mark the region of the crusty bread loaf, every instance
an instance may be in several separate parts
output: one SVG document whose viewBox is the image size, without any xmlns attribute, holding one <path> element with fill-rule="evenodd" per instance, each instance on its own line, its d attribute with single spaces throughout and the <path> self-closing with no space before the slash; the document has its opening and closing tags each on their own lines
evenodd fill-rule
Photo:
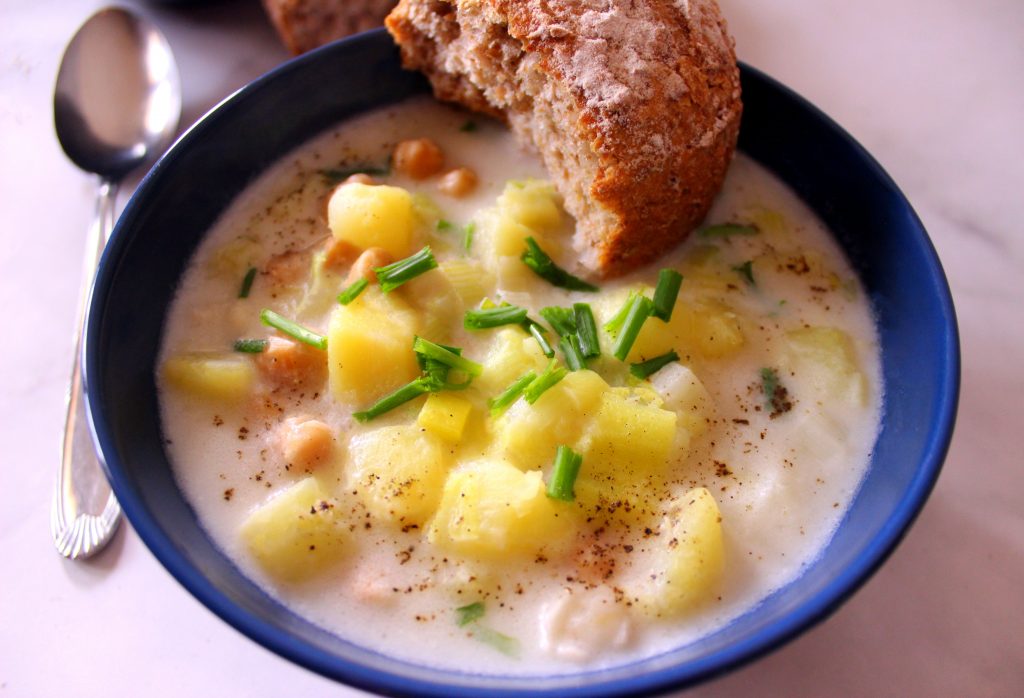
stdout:
<svg viewBox="0 0 1024 698">
<path fill-rule="evenodd" d="M 536 146 L 577 225 L 575 244 L 584 266 L 606 275 L 620 274 L 652 260 L 681 241 L 702 221 L 721 186 L 737 140 L 741 110 L 739 75 L 732 42 L 715 0 L 402 0 L 384 22 L 401 49 L 404 66 L 425 72 L 437 96 L 507 120 L 515 132 Z"/>
<path fill-rule="evenodd" d="M 263 0 L 265 9 L 286 47 L 294 54 L 299 54 L 351 34 L 380 26 L 388 12 L 395 6 L 397 0 Z"/>
</svg>

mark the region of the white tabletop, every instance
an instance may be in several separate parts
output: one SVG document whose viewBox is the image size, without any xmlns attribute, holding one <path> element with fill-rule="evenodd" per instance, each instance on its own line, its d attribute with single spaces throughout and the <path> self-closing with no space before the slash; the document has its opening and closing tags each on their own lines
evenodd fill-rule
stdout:
<svg viewBox="0 0 1024 698">
<path fill-rule="evenodd" d="M 797 90 L 841 123 L 875 155 L 905 191 L 931 234 L 950 280 L 959 316 L 963 351 L 963 387 L 957 431 L 943 475 L 920 519 L 883 569 L 834 616 L 773 655 L 688 693 L 695 696 L 1024 696 L 1024 446 L 1024 312 L 1018 284 L 1024 271 L 1024 6 L 1021 0 L 816 0 L 720 0 L 743 58 Z M 65 562 L 52 548 L 48 526 L 85 229 L 93 213 L 94 182 L 65 160 L 52 133 L 52 88 L 63 44 L 99 3 L 94 0 L 0 0 L 0 197 L 10 218 L 0 224 L 0 312 L 3 350 L 0 365 L 0 552 L 0 696 L 358 695 L 264 651 L 211 614 L 170 577 L 126 525 L 105 553 L 90 562 Z M 188 124 L 229 93 L 285 58 L 255 0 L 140 7 L 166 30 L 181 65 Z"/>
</svg>

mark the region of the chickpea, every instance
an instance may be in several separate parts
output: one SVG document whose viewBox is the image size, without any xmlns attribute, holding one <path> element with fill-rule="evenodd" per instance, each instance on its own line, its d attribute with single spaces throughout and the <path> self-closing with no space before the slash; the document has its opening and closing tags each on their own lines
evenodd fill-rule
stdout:
<svg viewBox="0 0 1024 698">
<path fill-rule="evenodd" d="M 476 186 L 478 182 L 478 178 L 475 172 L 468 168 L 463 167 L 451 170 L 443 175 L 438 185 L 438 189 L 443 193 L 455 197 L 462 197 L 470 193 Z"/>
<path fill-rule="evenodd" d="M 374 268 L 383 266 L 392 262 L 392 258 L 384 249 L 377 247 L 372 247 L 367 249 L 360 255 L 351 268 L 346 280 L 346 284 L 349 285 L 362 278 L 373 283 L 376 279 Z"/>
<path fill-rule="evenodd" d="M 443 152 L 431 139 L 421 138 L 419 139 L 402 141 L 396 147 L 393 154 L 393 165 L 396 171 L 415 179 L 424 179 L 440 172 L 443 166 Z"/>
<path fill-rule="evenodd" d="M 330 236 L 324 244 L 324 263 L 326 267 L 333 269 L 338 269 L 349 266 L 359 256 L 360 252 L 358 248 L 346 241 Z"/>
</svg>

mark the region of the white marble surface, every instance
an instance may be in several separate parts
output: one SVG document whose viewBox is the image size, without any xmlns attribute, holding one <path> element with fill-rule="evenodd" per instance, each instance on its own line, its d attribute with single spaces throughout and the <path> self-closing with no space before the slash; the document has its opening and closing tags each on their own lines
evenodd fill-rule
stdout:
<svg viewBox="0 0 1024 698">
<path fill-rule="evenodd" d="M 695 696 L 1024 696 L 1024 423 L 1024 314 L 1020 286 L 1024 265 L 1024 9 L 1022 0 L 816 0 L 720 0 L 738 40 L 739 56 L 796 89 L 840 122 L 876 156 L 908 194 L 930 232 L 950 279 L 961 325 L 964 380 L 958 427 L 941 481 L 919 520 L 885 567 L 833 617 L 771 656 L 688 693 Z M 52 134 L 51 90 L 63 44 L 98 3 L 94 0 L 0 0 L 0 197 L 10 218 L 0 226 L 0 306 L 4 336 L 0 370 L 0 561 L 0 696 L 357 695 L 264 651 L 213 616 L 167 575 L 127 525 L 108 551 L 90 563 L 70 563 L 56 556 L 48 534 L 48 509 L 56 465 L 84 233 L 93 211 L 93 182 L 64 159 Z M 284 59 L 254 0 L 179 7 L 141 5 L 166 30 L 180 61 L 186 92 L 186 124 L 250 79 Z"/>
</svg>

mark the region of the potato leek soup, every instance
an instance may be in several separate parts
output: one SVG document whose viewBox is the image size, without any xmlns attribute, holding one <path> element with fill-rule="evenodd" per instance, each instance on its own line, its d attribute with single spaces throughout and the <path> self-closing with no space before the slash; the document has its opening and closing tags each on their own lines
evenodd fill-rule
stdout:
<svg viewBox="0 0 1024 698">
<path fill-rule="evenodd" d="M 821 224 L 782 184 L 740 154 L 705 225 L 661 262 L 614 281 L 591 278 L 576 263 L 572 225 L 538 161 L 499 126 L 424 100 L 415 100 L 347 122 L 285 158 L 234 202 L 196 252 L 170 311 L 157 370 L 166 447 L 181 486 L 210 535 L 244 571 L 294 611 L 349 640 L 410 661 L 487 673 L 551 673 L 618 664 L 676 647 L 715 630 L 800 574 L 826 545 L 865 472 L 880 420 L 879 357 L 869 305 L 856 277 Z"/>
</svg>

